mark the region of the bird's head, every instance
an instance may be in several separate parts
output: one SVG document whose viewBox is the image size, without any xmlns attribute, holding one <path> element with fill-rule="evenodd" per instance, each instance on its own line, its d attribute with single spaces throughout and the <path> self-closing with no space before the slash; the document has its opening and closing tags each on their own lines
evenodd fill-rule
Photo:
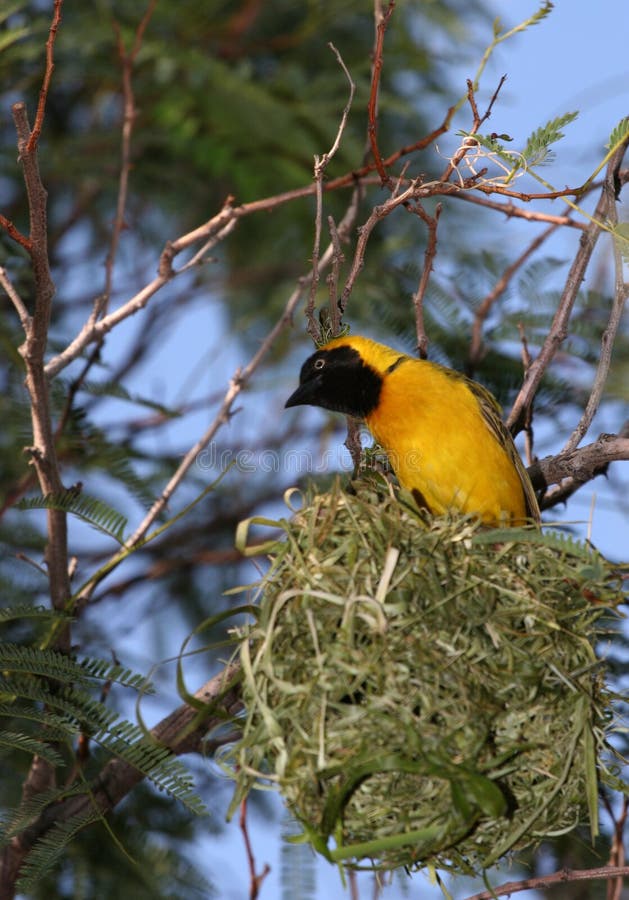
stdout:
<svg viewBox="0 0 629 900">
<path fill-rule="evenodd" d="M 356 336 L 338 338 L 325 345 L 306 360 L 301 369 L 299 386 L 286 402 L 285 406 L 312 405 L 364 419 L 377 407 L 387 366 L 392 364 L 401 354 L 365 338 Z"/>
</svg>

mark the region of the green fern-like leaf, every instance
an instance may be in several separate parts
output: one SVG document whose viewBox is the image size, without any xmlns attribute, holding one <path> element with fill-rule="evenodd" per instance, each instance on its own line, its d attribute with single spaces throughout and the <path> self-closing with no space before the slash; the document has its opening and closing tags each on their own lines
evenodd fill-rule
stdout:
<svg viewBox="0 0 629 900">
<path fill-rule="evenodd" d="M 20 604 L 15 606 L 0 609 L 0 624 L 17 620 L 30 619 L 41 619 L 47 621 L 56 621 L 60 619 L 69 619 L 72 617 L 43 606 L 32 606 L 28 604 Z"/>
<path fill-rule="evenodd" d="M 82 732 L 93 733 L 103 731 L 116 721 L 117 714 L 92 698 L 87 692 L 61 685 L 58 690 L 52 690 L 45 679 L 29 677 L 20 674 L 0 678 L 0 695 L 11 696 L 36 703 L 45 704 L 57 712 L 60 727 L 64 728 L 68 738 L 72 739 Z"/>
<path fill-rule="evenodd" d="M 20 833 L 37 819 L 52 803 L 74 796 L 85 793 L 85 783 L 79 782 L 70 787 L 56 787 L 47 789 L 21 801 L 17 809 L 3 810 L 3 814 L 0 820 L 0 848 L 10 842 L 11 838 Z"/>
<path fill-rule="evenodd" d="M 165 747 L 144 734 L 137 726 L 125 721 L 120 721 L 101 734 L 93 734 L 93 740 L 112 754 L 124 760 L 147 776 L 156 786 L 170 794 L 197 815 L 207 815 L 207 809 L 196 793 L 192 776 L 181 760 Z"/>
<path fill-rule="evenodd" d="M 17 750 L 32 755 L 37 755 L 48 761 L 53 765 L 62 765 L 64 761 L 61 755 L 52 748 L 50 744 L 24 734 L 16 732 L 3 730 L 0 734 L 0 755 L 4 752 L 9 752 Z"/>
<path fill-rule="evenodd" d="M 502 30 L 503 26 L 500 18 L 496 17 L 493 22 L 493 31 L 494 39 L 502 39 L 514 32 L 519 32 L 524 30 L 539 23 L 550 14 L 554 7 L 552 0 L 545 0 L 536 12 L 513 29 L 503 35 Z"/>
<path fill-rule="evenodd" d="M 91 497 L 86 494 L 80 494 L 75 490 L 68 490 L 58 494 L 40 495 L 36 497 L 26 497 L 15 504 L 15 508 L 28 510 L 37 509 L 58 509 L 77 517 L 112 538 L 120 544 L 124 544 L 124 531 L 127 526 L 127 518 L 96 497 Z"/>
<path fill-rule="evenodd" d="M 555 143 L 564 137 L 562 129 L 577 118 L 579 112 L 570 112 L 551 120 L 541 127 L 532 132 L 525 145 L 522 154 L 529 168 L 547 163 L 551 160 L 552 155 L 549 149 L 551 144 Z"/>
<path fill-rule="evenodd" d="M 622 143 L 626 139 L 629 134 L 629 117 L 625 117 L 615 126 L 611 133 L 606 147 L 611 150 Z"/>
<path fill-rule="evenodd" d="M 76 728 L 68 729 L 68 720 L 61 715 L 57 715 L 48 708 L 38 704 L 29 704 L 16 700 L 12 702 L 0 702 L 0 719 L 10 719 L 15 727 L 21 722 L 28 723 L 32 727 L 45 729 L 45 736 L 47 741 L 61 743 L 66 742 L 70 743 L 76 734 Z"/>
<path fill-rule="evenodd" d="M 143 677 L 119 665 L 98 659 L 89 658 L 79 661 L 57 651 L 25 647 L 8 642 L 0 645 L 0 666 L 6 671 L 40 676 L 69 684 L 89 684 L 88 679 L 96 679 L 100 681 L 111 681 L 146 693 L 153 691 L 150 683 Z"/>
<path fill-rule="evenodd" d="M 121 400 L 141 406 L 158 412 L 169 418 L 177 418 L 180 414 L 175 410 L 170 409 L 164 405 L 135 394 L 131 394 L 123 385 L 116 381 L 107 381 L 103 382 L 85 381 L 81 386 L 81 390 L 93 396 L 102 397 L 109 397 Z"/>
<path fill-rule="evenodd" d="M 96 658 L 85 658 L 79 662 L 80 669 L 91 677 L 99 680 L 116 683 L 125 687 L 129 687 L 144 694 L 154 694 L 154 688 L 148 679 L 118 664 Z"/>
<path fill-rule="evenodd" d="M 540 7 L 529 19 L 526 26 L 532 26 L 538 24 L 550 14 L 555 6 L 552 0 L 545 0 Z"/>
<path fill-rule="evenodd" d="M 66 848 L 85 827 L 101 819 L 102 815 L 97 808 L 92 807 L 87 811 L 53 827 L 47 834 L 36 843 L 22 867 L 17 885 L 19 892 L 27 894 L 33 890 L 46 872 L 59 860 Z"/>
<path fill-rule="evenodd" d="M 58 494 L 41 495 L 29 498 L 24 498 L 15 504 L 15 508 L 24 510 L 45 509 L 57 509 L 73 515 L 85 521 L 94 528 L 110 536 L 120 544 L 124 544 L 124 533 L 127 523 L 126 517 L 119 513 L 101 500 L 71 489 Z"/>
</svg>

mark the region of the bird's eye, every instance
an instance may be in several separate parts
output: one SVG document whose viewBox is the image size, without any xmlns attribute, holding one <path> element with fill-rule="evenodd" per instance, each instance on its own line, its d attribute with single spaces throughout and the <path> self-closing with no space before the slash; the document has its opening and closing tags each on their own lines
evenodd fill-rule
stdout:
<svg viewBox="0 0 629 900">
<path fill-rule="evenodd" d="M 325 365 L 325 361 L 323 358 L 319 358 L 315 361 L 314 366 L 314 368 L 318 370 L 323 369 Z"/>
</svg>

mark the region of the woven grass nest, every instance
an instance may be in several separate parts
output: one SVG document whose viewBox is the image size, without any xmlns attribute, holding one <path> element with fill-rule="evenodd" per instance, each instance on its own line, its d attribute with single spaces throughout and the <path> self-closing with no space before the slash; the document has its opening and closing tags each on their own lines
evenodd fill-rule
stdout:
<svg viewBox="0 0 629 900">
<path fill-rule="evenodd" d="M 596 832 L 597 785 L 602 769 L 599 759 L 611 717 L 610 700 L 594 646 L 614 625 L 610 611 L 623 599 L 609 564 L 594 549 L 562 537 L 525 529 L 486 530 L 468 518 L 427 518 L 388 485 L 371 480 L 359 484 L 355 493 L 344 492 L 337 481 L 327 493 L 311 493 L 292 518 L 274 523 L 283 530 L 283 539 L 270 545 L 272 566 L 261 582 L 255 622 L 237 631 L 246 711 L 241 740 L 231 748 L 229 763 L 238 782 L 234 803 L 253 786 L 276 786 L 316 850 L 353 868 L 437 867 L 474 875 L 505 855 L 588 821 Z"/>
</svg>

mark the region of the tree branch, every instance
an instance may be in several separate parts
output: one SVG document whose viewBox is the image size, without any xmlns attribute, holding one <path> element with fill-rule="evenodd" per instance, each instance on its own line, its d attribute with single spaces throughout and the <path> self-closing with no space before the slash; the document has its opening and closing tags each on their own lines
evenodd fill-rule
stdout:
<svg viewBox="0 0 629 900">
<path fill-rule="evenodd" d="M 327 167 L 337 151 L 345 128 L 355 93 L 355 84 L 341 56 L 335 46 L 330 42 L 329 46 L 334 53 L 349 83 L 349 97 L 344 109 L 334 142 L 331 148 L 320 157 L 316 155 L 314 161 L 314 173 L 316 193 L 315 233 L 312 260 L 312 274 L 309 293 L 305 311 L 307 323 L 307 331 L 316 344 L 321 338 L 321 331 L 314 314 L 316 293 L 319 281 L 319 262 L 323 207 L 323 177 Z M 332 243 L 339 239 L 337 234 L 332 234 Z"/>
<path fill-rule="evenodd" d="M 23 330 L 27 335 L 32 326 L 32 320 L 24 303 L 12 283 L 5 268 L 0 266 L 0 284 L 4 289 L 18 314 Z"/>
<path fill-rule="evenodd" d="M 629 876 L 629 866 L 618 867 L 614 866 L 603 866 L 586 870 L 572 870 L 564 869 L 547 876 L 542 876 L 510 882 L 470 896 L 465 900 L 493 900 L 497 897 L 518 893 L 528 890 L 548 888 L 558 884 L 574 883 L 583 881 L 604 880 Z"/>
<path fill-rule="evenodd" d="M 483 348 L 482 339 L 482 331 L 484 323 L 492 307 L 504 292 L 512 278 L 516 273 L 530 257 L 558 228 L 558 224 L 553 224 L 545 230 L 527 246 L 523 252 L 512 264 L 507 267 L 492 289 L 483 299 L 476 309 L 472 330 L 466 370 L 470 376 L 481 360 Z"/>
<path fill-rule="evenodd" d="M 545 371 L 568 334 L 568 325 L 575 301 L 601 230 L 601 223 L 608 219 L 616 200 L 616 188 L 619 170 L 629 141 L 629 136 L 609 160 L 600 197 L 590 224 L 580 239 L 580 246 L 569 272 L 566 284 L 549 333 L 538 355 L 526 373 L 522 386 L 507 421 L 508 425 L 515 434 L 519 431 L 526 417 L 526 411 L 530 406 Z"/>
<path fill-rule="evenodd" d="M 26 151 L 30 156 L 37 148 L 43 124 L 48 93 L 54 68 L 54 46 L 58 29 L 61 22 L 61 11 L 64 0 L 54 0 L 53 11 L 53 16 L 46 45 L 46 67 L 43 82 L 41 87 L 34 125 L 27 142 Z"/>
<path fill-rule="evenodd" d="M 384 36 L 390 19 L 395 7 L 395 0 L 390 0 L 387 9 L 383 14 L 376 3 L 376 14 L 378 19 L 376 27 L 376 39 L 372 67 L 372 73 L 370 95 L 368 103 L 368 137 L 376 169 L 380 177 L 382 185 L 392 187 L 392 181 L 387 172 L 381 156 L 377 140 L 378 112 L 378 98 L 380 79 L 383 62 L 383 52 Z"/>
<path fill-rule="evenodd" d="M 602 434 L 596 441 L 582 448 L 569 451 L 563 451 L 555 456 L 549 456 L 534 463 L 528 470 L 532 483 L 536 490 L 545 490 L 550 485 L 559 485 L 556 489 L 548 493 L 542 500 L 541 508 L 545 509 L 565 500 L 580 487 L 597 476 L 605 473 L 610 463 L 614 461 L 629 460 L 629 437 L 612 434 Z"/>
<path fill-rule="evenodd" d="M 569 452 L 577 447 L 587 432 L 599 407 L 608 377 L 615 339 L 619 328 L 629 290 L 624 278 L 622 253 L 616 237 L 612 234 L 612 244 L 615 273 L 615 286 L 613 300 L 608 322 L 601 338 L 601 346 L 597 368 L 591 392 L 580 420 L 564 447 L 564 452 Z M 617 225 L 618 219 L 616 207 L 614 202 L 610 202 L 608 212 L 608 222 L 613 226 Z"/>
<path fill-rule="evenodd" d="M 18 147 L 28 199 L 30 226 L 30 253 L 35 283 L 35 297 L 34 312 L 26 333 L 26 340 L 19 350 L 26 364 L 26 386 L 30 396 L 33 444 L 29 451 L 43 495 L 59 493 L 63 490 L 56 452 L 50 412 L 48 381 L 45 374 L 44 363 L 52 304 L 55 289 L 49 269 L 47 231 L 47 195 L 40 177 L 35 141 L 31 150 L 30 131 L 25 104 L 19 101 L 12 108 L 18 139 Z M 56 610 L 64 610 L 70 592 L 69 588 L 66 514 L 62 511 L 49 509 L 47 513 L 48 533 L 46 560 L 49 576 L 51 602 Z M 58 648 L 69 649 L 69 631 L 66 626 L 60 633 Z"/>
</svg>

